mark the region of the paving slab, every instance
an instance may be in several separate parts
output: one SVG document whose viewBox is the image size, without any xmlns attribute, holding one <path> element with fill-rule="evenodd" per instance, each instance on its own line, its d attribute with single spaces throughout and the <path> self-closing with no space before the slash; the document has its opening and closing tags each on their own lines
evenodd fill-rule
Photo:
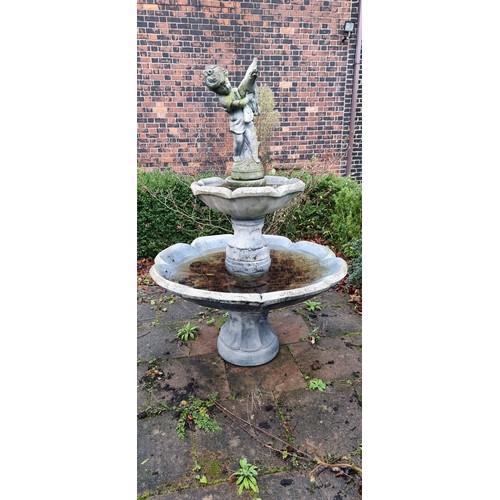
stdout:
<svg viewBox="0 0 500 500">
<path fill-rule="evenodd" d="M 209 481 L 228 479 L 231 474 L 239 468 L 239 459 L 246 458 L 252 464 L 257 466 L 262 473 L 282 468 L 287 465 L 278 453 L 264 446 L 271 441 L 270 437 L 255 429 L 243 423 L 234 417 L 230 417 L 218 409 L 214 414 L 222 429 L 216 432 L 197 432 L 197 454 L 199 463 L 208 465 L 201 470 L 206 474 Z M 268 404 L 261 404 L 251 397 L 244 400 L 228 400 L 219 402 L 229 411 L 268 433 L 278 437 L 283 437 L 282 423 L 274 405 Z M 217 472 L 211 474 L 209 464 L 217 464 Z"/>
<path fill-rule="evenodd" d="M 192 454 L 192 437 L 187 436 L 183 441 L 179 439 L 175 430 L 176 424 L 175 417 L 165 413 L 154 417 L 138 420 L 137 440 L 138 484 L 138 494 L 154 491 L 168 487 L 177 487 L 192 483 L 192 469 L 194 465 L 194 460 Z"/>
<path fill-rule="evenodd" d="M 143 363 L 138 363 L 137 374 L 137 413 L 139 414 L 143 412 L 152 407 L 159 402 L 155 399 L 157 398 L 152 396 L 152 389 L 149 384 L 144 381 L 144 377 L 145 377 L 150 366 L 146 363 L 142 362 Z"/>
<path fill-rule="evenodd" d="M 147 361 L 158 358 L 179 357 L 183 357 L 189 355 L 189 347 L 182 342 L 176 336 L 177 330 L 169 327 L 164 324 L 153 326 L 149 323 L 139 325 L 138 329 L 137 352 L 138 359 L 142 361 Z"/>
<path fill-rule="evenodd" d="M 278 355 L 270 362 L 260 366 L 254 367 L 239 367 L 226 362 L 226 367 L 227 375 L 232 395 L 236 397 L 244 396 L 253 392 L 274 393 L 279 394 L 280 392 L 301 387 L 307 387 L 303 375 L 294 361 L 287 346 L 281 346 Z"/>
<path fill-rule="evenodd" d="M 219 330 L 219 326 L 209 325 L 200 325 L 197 338 L 189 343 L 189 355 L 193 356 L 211 354 L 218 355 L 217 344 Z"/>
<path fill-rule="evenodd" d="M 330 291 L 319 295 L 312 300 L 317 301 L 321 303 L 321 310 L 314 312 L 308 312 L 303 304 L 295 305 L 292 310 L 302 313 L 312 324 L 317 325 L 320 329 L 322 334 L 328 336 L 339 336 L 346 333 L 359 332 L 362 330 L 362 317 L 355 312 L 353 304 L 349 302 L 349 296 L 334 291 Z"/>
<path fill-rule="evenodd" d="M 151 299 L 157 298 L 162 296 L 171 295 L 168 291 L 160 287 L 153 282 L 151 277 L 150 279 L 152 283 L 151 285 L 138 285 L 137 290 L 137 296 L 138 302 L 145 302 Z"/>
<path fill-rule="evenodd" d="M 138 341 L 138 359 L 143 360 L 164 357 L 182 357 L 190 354 L 189 344 L 181 343 L 177 337 L 178 329 L 188 322 L 199 326 L 201 332 L 207 325 L 202 322 L 202 315 L 208 318 L 211 314 L 207 308 L 194 304 L 181 298 L 165 294 L 162 296 L 157 294 L 152 298 L 140 298 L 138 305 L 138 327 L 137 331 Z M 200 349 L 192 355 L 210 353 L 211 349 Z M 203 345 L 203 340 L 199 340 L 198 346 Z"/>
<path fill-rule="evenodd" d="M 200 485 L 194 488 L 162 494 L 158 496 L 154 496 L 154 500 L 234 500 L 238 498 L 245 500 L 252 498 L 248 495 L 238 495 L 236 486 L 232 483 L 225 482 L 220 484 L 203 486 Z"/>
<path fill-rule="evenodd" d="M 170 323 L 182 322 L 183 323 L 187 322 L 191 318 L 195 318 L 202 312 L 206 311 L 206 308 L 185 300 L 177 296 L 172 304 L 168 305 L 165 317 L 165 322 Z"/>
<path fill-rule="evenodd" d="M 159 390 L 173 393 L 185 391 L 187 395 L 194 393 L 201 398 L 208 398 L 212 392 L 217 391 L 219 394 L 219 398 L 223 399 L 230 396 L 229 386 L 227 380 L 224 361 L 218 356 L 212 355 L 205 356 L 195 356 L 187 358 L 178 358 L 162 361 L 159 365 L 165 374 L 165 378 L 159 381 Z M 174 397 L 174 402 L 178 399 Z"/>
<path fill-rule="evenodd" d="M 361 348 L 362 346 L 362 336 L 361 332 L 351 332 L 353 333 L 348 333 L 344 334 L 340 337 L 343 342 L 344 342 L 346 346 L 351 347 L 357 347 Z"/>
<path fill-rule="evenodd" d="M 287 344 L 299 342 L 301 337 L 309 335 L 310 329 L 301 316 L 295 313 L 290 309 L 283 309 L 281 310 L 271 312 L 269 316 L 269 322 L 276 333 L 278 337 L 280 344 Z"/>
<path fill-rule="evenodd" d="M 322 311 L 318 311 L 313 313 L 306 313 L 309 319 L 315 323 L 320 329 L 321 334 L 332 337 L 335 336 L 341 336 L 342 334 L 361 331 L 362 327 L 362 321 L 360 316 L 348 308 L 336 308 L 330 309 L 327 307 L 323 307 Z"/>
<path fill-rule="evenodd" d="M 139 302 L 137 306 L 137 315 L 138 327 L 142 323 L 152 322 L 156 317 L 156 308 L 150 305 L 150 303 L 145 301 L 146 302 Z"/>
<path fill-rule="evenodd" d="M 143 360 L 149 360 L 155 358 L 184 356 L 189 354 L 189 350 L 177 337 L 177 332 L 179 328 L 191 319 L 192 323 L 196 317 L 199 310 L 198 306 L 192 308 L 187 301 L 178 301 L 168 305 L 160 304 L 152 306 L 148 304 L 139 304 L 138 307 L 145 306 L 143 317 L 150 315 L 147 319 L 138 319 L 137 338 L 138 336 L 137 353 L 138 359 Z M 168 310 L 163 311 L 164 307 Z"/>
<path fill-rule="evenodd" d="M 320 294 L 311 300 L 320 301 L 323 305 L 348 307 L 351 310 L 356 314 L 354 310 L 353 304 L 349 302 L 350 298 L 348 294 L 338 292 L 332 288 Z"/>
<path fill-rule="evenodd" d="M 190 395 L 195 395 L 202 399 L 208 398 L 212 392 L 217 391 L 222 399 L 231 396 L 225 370 L 224 362 L 219 356 L 211 355 L 157 360 L 156 365 L 164 375 L 149 383 L 143 378 L 150 366 L 146 363 L 140 363 L 138 367 L 138 409 L 139 413 L 147 408 L 148 404 L 156 404 L 162 401 L 171 404 L 178 404 L 183 400 L 187 400 Z"/>
<path fill-rule="evenodd" d="M 361 351 L 358 346 L 342 339 L 332 338 L 319 339 L 319 342 L 313 346 L 308 341 L 290 345 L 289 347 L 301 371 L 307 374 L 311 377 L 318 378 L 327 381 L 342 379 L 348 379 L 352 377 L 359 377 L 361 370 Z"/>
<path fill-rule="evenodd" d="M 353 387 L 341 384 L 335 384 L 329 387 L 324 392 L 300 389 L 283 393 L 280 399 L 284 414 L 289 422 L 294 439 L 295 446 L 310 453 L 325 457 L 330 453 L 335 457 L 341 457 L 357 450 L 361 443 L 361 408 Z M 355 464 L 356 458 L 352 457 Z"/>
<path fill-rule="evenodd" d="M 285 499 L 296 500 L 300 499 L 357 500 L 361 498 L 356 484 L 348 482 L 343 477 L 336 477 L 331 471 L 326 470 L 317 477 L 315 483 L 311 483 L 310 478 L 308 473 L 295 471 L 275 473 L 260 477 L 258 481 L 260 493 L 258 494 L 264 499 Z"/>
</svg>

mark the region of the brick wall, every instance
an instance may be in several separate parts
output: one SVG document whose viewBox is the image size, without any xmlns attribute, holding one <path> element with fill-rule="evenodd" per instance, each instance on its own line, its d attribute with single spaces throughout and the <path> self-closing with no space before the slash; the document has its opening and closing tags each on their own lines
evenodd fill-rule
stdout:
<svg viewBox="0 0 500 500">
<path fill-rule="evenodd" d="M 315 158 L 316 169 L 341 173 L 345 170 L 355 43 L 355 36 L 344 43 L 343 25 L 346 20 L 356 20 L 357 1 L 290 0 L 244 1 L 218 0 L 143 0 L 138 7 L 138 163 L 144 167 L 168 167 L 180 172 L 194 173 L 200 170 L 223 174 L 231 164 L 232 142 L 226 113 L 220 108 L 216 96 L 202 85 L 201 70 L 211 63 L 227 68 L 232 85 L 237 86 L 253 56 L 259 59 L 259 83 L 270 85 L 282 120 L 271 145 L 276 168 L 297 168 Z M 359 98 L 352 171 L 354 177 L 361 180 L 361 98 Z"/>
<path fill-rule="evenodd" d="M 351 171 L 351 177 L 357 179 L 361 184 L 362 180 L 362 65 L 360 64 L 358 95 L 356 107 L 355 127 L 354 134 L 353 153 Z"/>
</svg>

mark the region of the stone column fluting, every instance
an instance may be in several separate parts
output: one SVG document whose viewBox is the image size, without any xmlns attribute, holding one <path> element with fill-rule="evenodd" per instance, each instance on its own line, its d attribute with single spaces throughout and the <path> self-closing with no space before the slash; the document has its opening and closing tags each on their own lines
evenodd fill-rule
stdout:
<svg viewBox="0 0 500 500">
<path fill-rule="evenodd" d="M 219 353 L 223 359 L 235 365 L 242 366 L 256 366 L 261 365 L 270 361 L 276 356 L 279 350 L 279 342 L 275 333 L 267 320 L 268 311 L 230 311 L 227 321 L 222 327 L 219 334 L 217 344 Z"/>
<path fill-rule="evenodd" d="M 270 251 L 262 232 L 264 221 L 264 217 L 252 219 L 237 219 L 233 217 L 231 221 L 234 233 L 227 243 L 225 265 L 229 273 L 242 276 L 255 276 L 266 273 L 269 269 L 271 265 Z"/>
</svg>

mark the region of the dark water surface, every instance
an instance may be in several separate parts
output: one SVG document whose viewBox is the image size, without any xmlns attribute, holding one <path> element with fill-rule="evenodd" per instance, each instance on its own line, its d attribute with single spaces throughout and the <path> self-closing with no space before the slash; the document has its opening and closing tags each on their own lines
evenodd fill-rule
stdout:
<svg viewBox="0 0 500 500">
<path fill-rule="evenodd" d="M 232 275 L 225 269 L 225 251 L 215 252 L 187 262 L 180 266 L 176 275 L 172 277 L 172 281 L 198 289 L 210 290 L 215 292 L 238 293 L 262 293 L 294 289 L 314 283 L 326 275 L 326 268 L 315 256 L 283 250 L 271 249 L 270 254 L 272 263 L 268 272 L 256 278 L 243 278 Z"/>
<path fill-rule="evenodd" d="M 270 187 L 275 188 L 283 185 L 285 184 L 271 183 L 267 183 L 261 186 L 231 186 L 226 182 L 223 183 L 219 185 L 215 185 L 207 184 L 203 187 L 221 187 L 230 189 L 232 191 L 241 187 Z"/>
</svg>

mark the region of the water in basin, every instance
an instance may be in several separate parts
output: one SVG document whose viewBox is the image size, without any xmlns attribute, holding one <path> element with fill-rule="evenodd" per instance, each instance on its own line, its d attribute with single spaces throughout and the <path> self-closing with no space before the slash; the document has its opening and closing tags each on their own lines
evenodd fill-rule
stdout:
<svg viewBox="0 0 500 500">
<path fill-rule="evenodd" d="M 225 182 L 221 184 L 214 184 L 213 187 L 215 187 L 227 188 L 233 191 L 239 188 L 245 186 L 231 186 L 226 182 Z M 267 187 L 276 188 L 284 185 L 281 183 L 277 183 L 265 182 L 267 183 L 262 186 L 257 186 L 260 187 Z M 210 184 L 207 184 L 208 187 L 212 187 Z M 249 186 L 247 187 L 251 187 L 253 186 Z"/>
<path fill-rule="evenodd" d="M 225 267 L 225 251 L 214 252 L 187 262 L 179 266 L 177 273 L 169 279 L 175 282 L 195 288 L 217 292 L 236 293 L 263 293 L 295 289 L 311 284 L 321 279 L 327 274 L 327 270 L 315 256 L 281 249 L 271 249 L 270 254 L 272 263 L 268 272 L 258 277 L 244 278 L 230 274 Z"/>
</svg>

